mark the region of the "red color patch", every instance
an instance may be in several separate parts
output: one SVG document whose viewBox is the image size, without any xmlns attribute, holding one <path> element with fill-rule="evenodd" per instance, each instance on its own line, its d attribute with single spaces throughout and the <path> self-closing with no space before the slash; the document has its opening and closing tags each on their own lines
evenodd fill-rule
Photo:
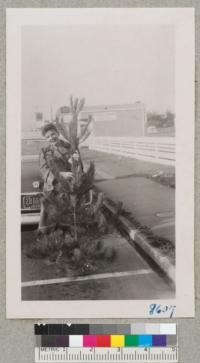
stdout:
<svg viewBox="0 0 200 363">
<path fill-rule="evenodd" d="M 97 338 L 96 343 L 98 348 L 99 347 L 110 347 L 110 335 L 98 335 Z"/>
</svg>

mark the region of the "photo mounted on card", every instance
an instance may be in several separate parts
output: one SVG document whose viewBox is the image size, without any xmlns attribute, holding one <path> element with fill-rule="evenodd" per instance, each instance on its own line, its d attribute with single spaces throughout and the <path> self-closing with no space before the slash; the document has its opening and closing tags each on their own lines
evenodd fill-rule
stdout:
<svg viewBox="0 0 200 363">
<path fill-rule="evenodd" d="M 194 317 L 194 57 L 194 10 L 189 8 L 165 9 L 110 9 L 7 9 L 7 310 L 7 318 L 147 318 Z"/>
</svg>

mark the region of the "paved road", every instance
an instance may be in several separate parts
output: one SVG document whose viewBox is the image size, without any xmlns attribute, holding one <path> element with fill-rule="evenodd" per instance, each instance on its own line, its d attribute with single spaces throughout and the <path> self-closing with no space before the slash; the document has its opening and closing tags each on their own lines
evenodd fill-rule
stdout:
<svg viewBox="0 0 200 363">
<path fill-rule="evenodd" d="M 82 151 L 86 164 L 90 159 L 94 160 L 96 168 L 96 185 L 110 198 L 116 202 L 122 202 L 125 210 L 132 213 L 133 217 L 138 220 L 141 224 L 150 228 L 155 235 L 168 239 L 175 244 L 175 191 L 174 189 L 146 178 L 147 175 L 153 175 L 159 172 L 168 173 L 174 173 L 173 167 L 146 162 L 139 160 L 126 158 L 87 149 L 83 149 Z"/>
<path fill-rule="evenodd" d="M 35 236 L 34 232 L 22 232 L 22 282 L 32 286 L 22 287 L 22 300 L 80 300 L 117 299 L 164 299 L 173 298 L 174 292 L 168 283 L 155 271 L 150 266 L 132 246 L 115 231 L 103 238 L 105 246 L 115 246 L 117 253 L 117 257 L 113 262 L 101 261 L 97 262 L 97 270 L 92 276 L 86 276 L 86 281 L 72 280 L 62 282 L 61 278 L 70 279 L 67 273 L 61 271 L 56 264 L 49 265 L 46 260 L 31 259 L 26 256 L 25 251 L 28 245 L 34 240 Z"/>
</svg>

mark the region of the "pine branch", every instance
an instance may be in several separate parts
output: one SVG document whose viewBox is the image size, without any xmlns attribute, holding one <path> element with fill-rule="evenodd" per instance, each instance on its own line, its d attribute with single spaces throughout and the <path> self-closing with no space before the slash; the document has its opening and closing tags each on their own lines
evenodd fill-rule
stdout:
<svg viewBox="0 0 200 363">
<path fill-rule="evenodd" d="M 90 165 L 86 173 L 83 174 L 81 179 L 81 183 L 79 187 L 78 188 L 77 193 L 79 197 L 90 190 L 93 185 L 95 172 L 95 167 L 93 162 L 90 162 Z"/>
<path fill-rule="evenodd" d="M 84 107 L 85 103 L 85 98 L 81 98 L 78 105 L 77 109 L 78 115 Z"/>
</svg>

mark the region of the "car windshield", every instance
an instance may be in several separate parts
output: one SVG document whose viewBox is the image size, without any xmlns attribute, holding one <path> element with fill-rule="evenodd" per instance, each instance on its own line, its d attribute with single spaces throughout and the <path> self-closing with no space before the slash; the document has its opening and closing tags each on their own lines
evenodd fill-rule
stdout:
<svg viewBox="0 0 200 363">
<path fill-rule="evenodd" d="M 22 139 L 22 156 L 27 155 L 38 155 L 42 147 L 43 147 L 47 144 L 46 140 L 42 139 Z"/>
</svg>

